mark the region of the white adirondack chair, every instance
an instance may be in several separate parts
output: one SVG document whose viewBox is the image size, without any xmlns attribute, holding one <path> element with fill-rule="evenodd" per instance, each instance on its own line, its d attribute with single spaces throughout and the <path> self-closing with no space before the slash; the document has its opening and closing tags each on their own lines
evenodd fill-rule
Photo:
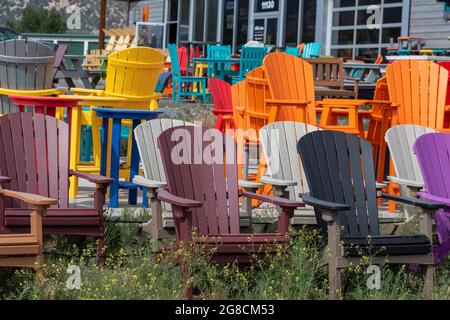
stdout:
<svg viewBox="0 0 450 320">
<path fill-rule="evenodd" d="M 174 228 L 173 218 L 170 205 L 161 202 L 156 199 L 157 189 L 167 187 L 166 179 L 160 154 L 157 145 L 157 139 L 160 134 L 167 129 L 177 126 L 190 125 L 194 124 L 180 120 L 168 119 L 154 119 L 141 124 L 134 130 L 134 134 L 142 163 L 144 171 L 144 177 L 140 176 L 135 176 L 133 182 L 139 185 L 146 187 L 150 200 L 150 206 L 152 213 L 152 219 L 141 226 L 143 232 L 151 235 L 155 242 L 155 250 L 159 251 L 160 241 L 171 236 L 167 229 Z"/>
<path fill-rule="evenodd" d="M 396 176 L 389 176 L 388 180 L 399 185 L 400 187 L 400 195 L 405 196 L 416 197 L 416 193 L 425 186 L 424 184 L 418 161 L 413 151 L 413 146 L 417 138 L 427 133 L 434 132 L 436 131 L 433 129 L 416 125 L 398 125 L 391 128 L 386 132 L 385 137 L 395 169 Z M 408 206 L 403 206 L 406 221 L 409 221 L 413 216 L 415 209 Z"/>
<path fill-rule="evenodd" d="M 260 178 L 261 182 L 272 185 L 274 195 L 281 196 L 294 200 L 301 200 L 299 194 L 309 192 L 309 189 L 300 158 L 297 152 L 297 143 L 304 135 L 310 132 L 317 131 L 317 127 L 303 123 L 285 121 L 287 122 L 275 122 L 261 128 L 259 132 L 264 154 L 267 161 L 267 170 L 265 175 Z M 291 222 L 292 225 L 316 225 L 317 223 L 313 207 L 305 206 L 303 209 L 296 210 Z"/>
</svg>

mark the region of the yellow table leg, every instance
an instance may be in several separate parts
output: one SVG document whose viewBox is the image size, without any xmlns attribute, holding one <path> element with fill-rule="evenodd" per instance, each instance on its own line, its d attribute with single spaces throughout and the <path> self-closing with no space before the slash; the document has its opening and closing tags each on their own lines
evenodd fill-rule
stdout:
<svg viewBox="0 0 450 320">
<path fill-rule="evenodd" d="M 80 150 L 81 136 L 81 117 L 82 113 L 81 108 L 82 107 L 72 108 L 71 131 L 70 158 L 69 165 L 70 169 L 76 170 L 79 157 Z M 73 175 L 70 179 L 69 198 L 74 199 L 78 192 L 78 178 Z"/>
</svg>

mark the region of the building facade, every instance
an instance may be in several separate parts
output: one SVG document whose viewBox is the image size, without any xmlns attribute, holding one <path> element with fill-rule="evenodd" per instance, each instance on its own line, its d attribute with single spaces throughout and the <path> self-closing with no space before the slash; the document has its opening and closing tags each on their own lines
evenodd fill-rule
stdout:
<svg viewBox="0 0 450 320">
<path fill-rule="evenodd" d="M 175 43 L 190 41 L 217 42 L 231 45 L 235 53 L 246 41 L 255 40 L 280 47 L 293 46 L 303 42 L 319 42 L 322 46 L 322 54 L 354 58 L 374 58 L 379 54 L 385 53 L 387 47 L 399 36 L 420 36 L 425 38 L 426 46 L 436 48 L 450 48 L 450 24 L 446 10 L 450 4 L 440 0 L 226 0 L 146 0 L 146 1 L 130 1 L 130 26 L 139 21 L 143 6 L 150 8 L 150 21 L 164 25 L 164 43 Z"/>
</svg>

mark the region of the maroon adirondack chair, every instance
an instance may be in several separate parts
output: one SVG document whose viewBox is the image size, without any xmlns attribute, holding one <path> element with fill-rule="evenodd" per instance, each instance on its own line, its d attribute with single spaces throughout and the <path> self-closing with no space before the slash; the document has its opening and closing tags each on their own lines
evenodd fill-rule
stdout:
<svg viewBox="0 0 450 320">
<path fill-rule="evenodd" d="M 446 208 L 440 210 L 435 214 L 436 230 L 439 244 L 432 246 L 438 263 L 446 259 L 450 251 L 450 134 L 442 133 L 429 133 L 418 138 L 413 148 L 418 160 L 419 164 L 424 180 L 425 187 L 423 192 L 418 192 L 422 198 L 446 204 Z"/>
<path fill-rule="evenodd" d="M 5 115 L 0 118 L 0 176 L 8 177 L 8 183 L 1 182 L 1 186 L 14 191 L 30 193 L 57 199 L 57 204 L 51 206 L 43 220 L 43 234 L 59 234 L 68 235 L 91 236 L 98 239 L 97 253 L 100 263 L 103 258 L 104 233 L 103 220 L 103 207 L 105 194 L 108 186 L 113 180 L 108 178 L 73 171 L 69 170 L 69 129 L 67 123 L 58 120 L 53 117 L 25 112 Z M 0 205 L 0 233 L 29 233 L 31 208 L 25 203 L 21 201 L 5 199 Z M 93 208 L 69 208 L 68 191 L 70 174 L 87 180 L 97 185 Z"/>
<path fill-rule="evenodd" d="M 55 55 L 54 72 L 54 76 L 55 78 L 56 74 L 63 62 L 64 57 L 69 46 L 61 44 L 57 47 Z"/>
<path fill-rule="evenodd" d="M 236 144 L 232 137 L 224 135 L 216 129 L 208 129 L 185 126 L 180 126 L 165 130 L 158 138 L 158 144 L 169 189 L 159 189 L 157 198 L 172 205 L 176 235 L 178 245 L 189 244 L 199 245 L 199 248 L 206 250 L 214 249 L 211 258 L 211 263 L 251 263 L 253 259 L 253 254 L 263 254 L 275 251 L 275 246 L 284 243 L 290 222 L 296 208 L 305 206 L 302 202 L 276 197 L 261 195 L 248 191 L 257 189 L 261 184 L 240 181 L 239 185 L 247 189 L 239 192 L 238 185 L 236 158 Z M 239 196 L 244 196 L 248 199 L 255 199 L 281 206 L 281 212 L 278 222 L 278 232 L 270 234 L 241 234 L 239 224 Z M 188 299 L 192 297 L 192 287 L 187 292 Z M 172 155 L 181 155 L 175 159 Z M 195 236 L 191 233 L 195 229 Z"/>
<path fill-rule="evenodd" d="M 215 128 L 219 130 L 224 133 L 228 129 L 234 129 L 232 100 L 231 88 L 230 84 L 222 80 L 215 78 L 210 78 L 208 81 L 208 87 L 214 104 L 214 108 L 212 112 L 216 117 Z"/>
</svg>

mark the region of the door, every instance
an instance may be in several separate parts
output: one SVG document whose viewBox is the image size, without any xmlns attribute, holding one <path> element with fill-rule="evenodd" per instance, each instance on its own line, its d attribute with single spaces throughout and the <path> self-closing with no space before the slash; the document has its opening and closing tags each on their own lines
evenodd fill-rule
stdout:
<svg viewBox="0 0 450 320">
<path fill-rule="evenodd" d="M 267 45 L 277 45 L 278 23 L 278 17 L 263 17 L 261 18 L 256 18 L 254 21 L 253 40 L 257 41 L 262 42 Z"/>
</svg>

